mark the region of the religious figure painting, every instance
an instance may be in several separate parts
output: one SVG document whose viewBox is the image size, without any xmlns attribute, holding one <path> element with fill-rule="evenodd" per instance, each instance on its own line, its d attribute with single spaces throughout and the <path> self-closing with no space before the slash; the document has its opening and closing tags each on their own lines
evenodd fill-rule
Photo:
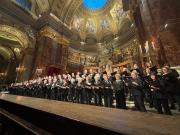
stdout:
<svg viewBox="0 0 180 135">
<path fill-rule="evenodd" d="M 123 10 L 122 6 L 118 3 L 116 3 L 113 8 L 112 8 L 110 12 L 112 17 L 113 17 L 114 21 L 118 24 L 120 24 L 123 17 L 124 18 L 126 16 L 125 12 Z"/>
<path fill-rule="evenodd" d="M 96 33 L 96 26 L 95 22 L 91 19 L 88 19 L 86 24 L 86 28 L 87 32 L 92 33 Z"/>
<path fill-rule="evenodd" d="M 104 20 L 101 20 L 101 26 L 102 30 L 109 29 L 109 24 L 107 20 L 106 19 L 102 19 Z"/>
<path fill-rule="evenodd" d="M 82 31 L 83 29 L 83 25 L 84 19 L 80 17 L 76 16 L 74 16 L 72 23 L 72 27 L 73 27 L 78 31 Z"/>
</svg>

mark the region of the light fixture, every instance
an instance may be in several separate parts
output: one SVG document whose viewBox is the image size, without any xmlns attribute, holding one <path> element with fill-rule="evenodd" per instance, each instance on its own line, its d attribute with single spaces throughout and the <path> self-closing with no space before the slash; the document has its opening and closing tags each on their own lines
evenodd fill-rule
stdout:
<svg viewBox="0 0 180 135">
<path fill-rule="evenodd" d="M 132 22 L 131 27 L 131 28 L 135 26 L 134 25 Z"/>
<path fill-rule="evenodd" d="M 120 38 L 117 36 L 113 39 L 116 41 Z"/>
<path fill-rule="evenodd" d="M 8 74 L 6 73 L 2 73 L 4 72 L 0 73 L 0 77 L 4 77 Z"/>
<path fill-rule="evenodd" d="M 85 42 L 83 41 L 79 42 L 82 44 L 80 45 L 85 45 Z"/>
<path fill-rule="evenodd" d="M 163 27 L 167 28 L 168 26 L 168 24 L 164 24 L 166 25 Z"/>
<path fill-rule="evenodd" d="M 25 71 L 27 69 L 23 66 L 20 66 L 16 68 L 16 72 L 20 72 L 20 73 Z"/>
</svg>

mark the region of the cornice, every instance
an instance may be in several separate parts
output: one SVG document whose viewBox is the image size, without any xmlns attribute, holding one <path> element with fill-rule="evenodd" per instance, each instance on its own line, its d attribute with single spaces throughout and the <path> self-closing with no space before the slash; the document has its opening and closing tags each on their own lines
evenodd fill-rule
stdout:
<svg viewBox="0 0 180 135">
<path fill-rule="evenodd" d="M 69 26 L 65 26 L 65 24 L 64 24 L 59 20 L 55 20 L 57 19 L 52 17 L 52 13 L 45 13 L 41 16 L 43 17 L 40 17 L 34 25 L 34 26 L 37 30 L 41 30 L 43 27 L 48 26 L 55 30 L 56 32 L 60 34 L 65 36 L 66 37 L 71 37 L 73 33 L 72 32 L 68 27 Z"/>
<path fill-rule="evenodd" d="M 20 7 L 12 1 L 8 0 L 1 0 L 0 5 L 0 12 L 3 12 L 8 15 L 12 17 L 20 22 L 28 25 L 32 25 L 35 21 L 35 19 L 33 15 L 29 12 L 25 11 L 24 9 Z"/>
</svg>

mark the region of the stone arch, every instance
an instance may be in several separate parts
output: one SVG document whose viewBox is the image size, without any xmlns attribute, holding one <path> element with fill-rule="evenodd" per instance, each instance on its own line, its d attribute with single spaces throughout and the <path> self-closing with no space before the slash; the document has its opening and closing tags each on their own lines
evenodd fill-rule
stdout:
<svg viewBox="0 0 180 135">
<path fill-rule="evenodd" d="M 13 52 L 9 49 L 5 47 L 0 45 L 0 53 L 6 60 L 10 60 L 13 56 Z"/>
</svg>

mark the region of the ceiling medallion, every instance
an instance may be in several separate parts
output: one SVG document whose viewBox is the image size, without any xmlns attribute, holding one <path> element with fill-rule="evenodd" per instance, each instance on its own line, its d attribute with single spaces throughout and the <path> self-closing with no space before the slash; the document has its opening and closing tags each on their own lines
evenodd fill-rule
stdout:
<svg viewBox="0 0 180 135">
<path fill-rule="evenodd" d="M 98 10 L 104 7 L 107 2 L 107 0 L 83 0 L 83 5 L 89 10 Z"/>
</svg>

